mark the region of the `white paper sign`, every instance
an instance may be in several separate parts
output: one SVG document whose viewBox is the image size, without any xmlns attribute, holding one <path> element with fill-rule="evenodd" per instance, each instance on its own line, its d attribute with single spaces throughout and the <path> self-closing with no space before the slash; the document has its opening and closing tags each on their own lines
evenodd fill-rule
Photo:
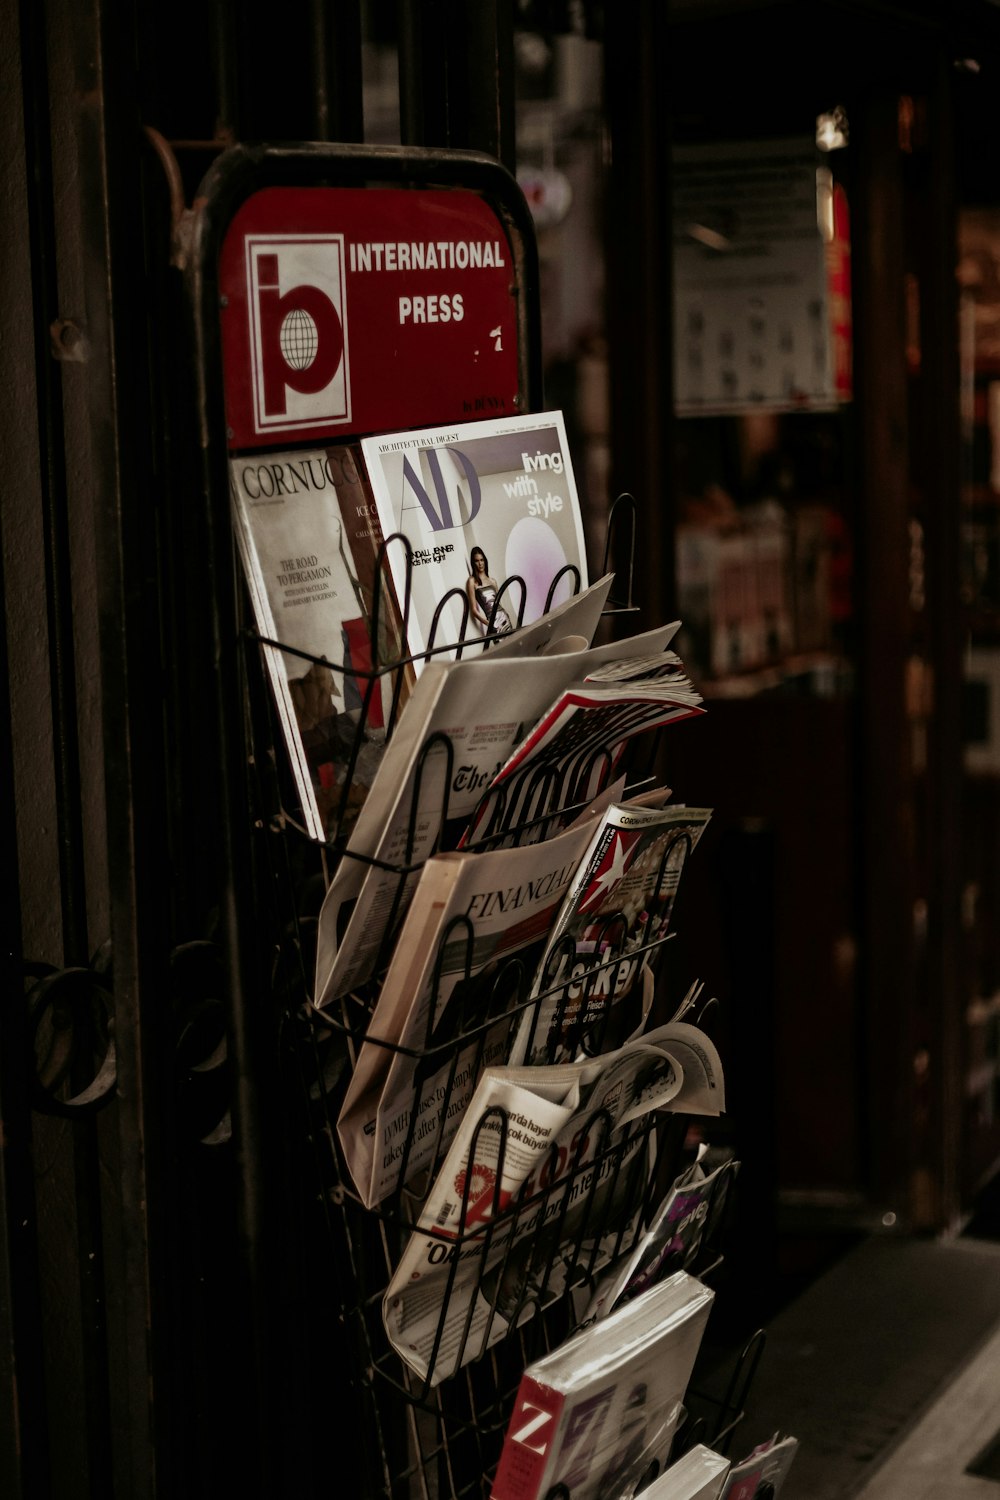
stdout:
<svg viewBox="0 0 1000 1500">
<path fill-rule="evenodd" d="M 674 345 L 676 410 L 685 416 L 756 409 L 822 409 L 836 404 L 824 233 L 820 223 L 818 173 L 823 170 L 822 158 L 812 139 L 796 139 L 677 147 L 674 153 Z"/>
</svg>

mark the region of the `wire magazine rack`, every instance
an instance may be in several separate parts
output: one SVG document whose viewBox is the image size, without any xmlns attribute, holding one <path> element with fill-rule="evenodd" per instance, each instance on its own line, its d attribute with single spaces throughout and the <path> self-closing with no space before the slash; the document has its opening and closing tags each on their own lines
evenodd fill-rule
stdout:
<svg viewBox="0 0 1000 1500">
<path fill-rule="evenodd" d="M 605 1001 L 624 962 L 639 959 L 658 980 L 671 933 L 633 930 L 626 955 L 627 923 L 609 916 L 570 1009 L 566 984 L 527 998 L 532 974 L 522 957 L 511 957 L 489 976 L 472 974 L 473 933 L 466 918 L 451 923 L 438 947 L 435 998 L 445 947 L 465 944 L 465 973 L 445 1005 L 433 998 L 421 1046 L 405 1048 L 371 1033 L 370 1017 L 394 941 L 403 894 L 419 866 L 412 858 L 422 768 L 432 749 L 452 755 L 446 736 L 424 745 L 418 762 L 405 858 L 388 869 L 397 883 L 371 980 L 323 1011 L 314 1006 L 311 989 L 320 903 L 337 860 L 349 857 L 350 775 L 342 788 L 336 835 L 324 844 L 307 838 L 296 815 L 283 757 L 273 749 L 281 740 L 261 648 L 287 648 L 246 628 L 244 662 L 253 823 L 261 832 L 256 888 L 269 893 L 275 942 L 270 986 L 277 1005 L 281 1075 L 294 1163 L 310 1205 L 310 1239 L 322 1261 L 323 1306 L 316 1313 L 318 1341 L 333 1340 L 363 1442 L 364 1496 L 438 1498 L 488 1495 L 522 1370 L 573 1333 L 599 1280 L 636 1247 L 663 1195 L 690 1158 L 689 1121 L 681 1114 L 651 1112 L 614 1131 L 607 1111 L 593 1111 L 575 1151 L 557 1157 L 556 1145 L 511 1202 L 497 1197 L 511 1121 L 497 1108 L 477 1123 L 465 1177 L 458 1234 L 446 1240 L 415 1224 L 421 1203 L 441 1165 L 448 1138 L 443 1124 L 462 1111 L 484 1064 L 505 1058 L 515 1028 L 556 995 L 556 1032 L 578 1054 L 598 1056 L 636 1026 L 640 988 L 613 1006 Z M 337 1130 L 339 1108 L 363 1045 L 406 1057 L 414 1090 L 391 1193 L 374 1208 L 365 1208 L 347 1169 Z M 417 1374 L 397 1353 L 386 1332 L 386 1288 L 412 1234 L 424 1236 L 444 1267 L 441 1303 L 425 1373 Z M 699 1440 L 726 1452 L 741 1418 L 765 1337 L 759 1332 L 713 1381 L 692 1383 L 671 1452 L 658 1455 L 647 1477 Z M 683 1267 L 709 1282 L 720 1266 L 736 1162 L 714 1180 L 703 1231 Z M 370 705 L 386 677 L 395 684 L 387 732 L 396 725 L 400 679 L 413 658 L 349 668 L 361 685 L 361 708 L 347 769 L 355 765 Z M 623 495 L 611 510 L 605 559 L 624 553 L 626 593 L 606 608 L 607 615 L 630 613 L 636 506 Z M 593 756 L 580 775 L 584 784 L 626 771 L 630 790 L 644 785 L 654 762 L 657 731 L 630 741 L 626 761 L 613 765 Z M 545 834 L 554 807 L 574 790 L 544 777 L 532 789 L 529 838 Z M 485 1130 L 497 1139 L 500 1161 L 491 1199 L 474 1202 L 477 1148 Z M 434 1156 L 415 1171 L 417 1122 L 429 1111 L 437 1120 Z M 664 849 L 656 892 L 690 849 L 689 845 Z M 715 999 L 688 1008 L 683 1018 L 710 1032 Z M 479 1264 L 467 1309 L 457 1272 L 472 1256 Z M 460 654 L 473 644 L 463 638 L 438 646 L 433 629 L 426 654 Z M 526 828 L 505 826 L 485 843 L 525 835 Z M 472 1318 L 472 1302 L 489 1307 L 485 1329 Z M 506 580 L 496 599 L 516 590 L 518 580 Z M 574 1500 L 561 1486 L 548 1500 Z M 410 600 L 401 601 L 404 636 Z M 442 838 L 448 823 L 447 800 L 441 814 Z M 371 639 L 378 639 L 376 596 Z"/>
<path fill-rule="evenodd" d="M 296 1464 L 325 1493 L 346 1432 L 363 1466 L 357 1493 L 403 1500 L 487 1497 L 523 1368 L 573 1332 L 597 1280 L 629 1254 L 690 1151 L 688 1123 L 681 1115 L 651 1114 L 616 1132 L 598 1112 L 587 1124 L 588 1147 L 570 1160 L 542 1162 L 537 1181 L 473 1221 L 471 1187 L 463 1190 L 458 1234 L 442 1251 L 448 1261 L 437 1336 L 420 1376 L 388 1340 L 382 1306 L 441 1154 L 412 1172 L 416 1142 L 402 1140 L 395 1189 L 366 1209 L 348 1170 L 336 1124 L 363 1047 L 391 1047 L 372 1033 L 371 1017 L 407 893 L 416 877 L 422 783 L 456 755 L 448 735 L 435 735 L 419 751 L 402 858 L 381 866 L 396 893 L 380 922 L 372 979 L 321 1011 L 314 1002 L 313 975 L 322 900 L 342 862 L 356 857 L 349 840 L 371 743 L 396 731 L 421 660 L 491 651 L 501 607 L 516 624 L 524 617 L 525 581 L 504 579 L 483 637 L 472 631 L 464 593 L 457 639 L 440 641 L 445 600 L 418 659 L 406 656 L 414 559 L 408 549 L 402 585 L 390 590 L 386 550 L 408 545 L 397 535 L 380 544 L 366 624 L 368 657 L 338 668 L 252 630 L 251 590 L 241 578 L 230 510 L 230 458 L 246 445 L 264 454 L 286 429 L 252 427 L 251 350 L 233 333 L 237 303 L 257 296 L 248 269 L 252 237 L 331 235 L 342 247 L 341 224 L 375 224 L 368 237 L 412 239 L 438 193 L 472 194 L 490 214 L 490 232 L 507 244 L 497 298 L 516 358 L 495 388 L 504 411 L 537 412 L 542 402 L 540 287 L 533 223 L 523 192 L 495 159 L 468 152 L 293 142 L 231 147 L 203 179 L 183 256 L 190 304 L 213 662 L 211 747 L 221 874 L 218 913 L 233 1063 L 232 1134 L 240 1153 L 241 1266 L 254 1290 L 256 1383 L 296 1428 L 281 1438 L 289 1470 Z M 427 1035 L 406 1057 L 418 1091 L 440 1085 L 439 1116 L 463 1105 L 470 1076 L 546 998 L 529 996 L 524 961 L 454 989 L 447 1005 L 432 1005 Z M 285 737 L 290 721 L 272 691 L 274 653 L 350 674 L 353 724 L 322 793 L 323 841 L 309 835 Z M 568 779 L 543 766 L 508 804 L 491 807 L 484 846 L 543 838 L 598 785 L 625 773 L 629 792 L 645 787 L 656 763 L 656 730 L 632 736 L 622 756 L 598 748 Z M 420 364 L 401 359 L 406 412 L 384 421 L 382 393 L 352 370 L 351 429 L 324 419 L 293 429 L 288 444 L 351 442 L 362 432 L 465 419 L 456 392 L 445 401 Z M 725 1451 L 738 1425 L 762 1342 L 757 1337 L 714 1380 L 695 1373 L 672 1452 L 702 1439 Z M 601 1054 L 634 1019 L 639 993 L 611 1009 L 596 1002 L 626 957 L 624 928 L 611 920 L 577 1012 L 556 1012 L 578 1049 Z M 608 514 L 603 573 L 614 571 L 611 616 L 634 614 L 635 502 L 622 496 Z M 450 1271 L 466 1251 L 479 1253 L 475 1292 L 509 1327 L 496 1343 L 455 1318 L 456 1284 Z M 733 1177 L 724 1172 L 690 1270 L 708 1279 L 719 1269 Z M 660 977 L 669 941 L 649 931 L 627 952 Z M 390 189 L 400 217 L 383 221 L 358 208 L 366 189 Z M 504 1152 L 511 1124 L 501 1116 L 490 1120 Z M 551 579 L 550 600 L 561 582 L 579 589 L 581 577 L 565 573 Z M 708 1030 L 714 1002 L 686 1016 Z M 440 810 L 443 849 L 452 835 L 446 799 Z M 353 196 L 326 217 L 330 189 Z M 267 1222 L 276 1207 L 289 1223 Z"/>
</svg>

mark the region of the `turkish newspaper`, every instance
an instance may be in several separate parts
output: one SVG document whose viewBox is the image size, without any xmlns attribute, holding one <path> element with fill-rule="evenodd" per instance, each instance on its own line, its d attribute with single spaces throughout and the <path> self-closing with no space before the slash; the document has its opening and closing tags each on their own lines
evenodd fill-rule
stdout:
<svg viewBox="0 0 1000 1500">
<path fill-rule="evenodd" d="M 695 1026 L 672 1021 L 606 1055 L 582 1062 L 535 1068 L 492 1067 L 484 1071 L 384 1296 L 383 1317 L 390 1342 L 408 1366 L 433 1386 L 485 1352 L 521 1322 L 563 1293 L 582 1264 L 588 1275 L 628 1248 L 651 1171 L 649 1116 L 658 1109 L 714 1116 L 725 1110 L 722 1064 L 712 1041 Z"/>
</svg>

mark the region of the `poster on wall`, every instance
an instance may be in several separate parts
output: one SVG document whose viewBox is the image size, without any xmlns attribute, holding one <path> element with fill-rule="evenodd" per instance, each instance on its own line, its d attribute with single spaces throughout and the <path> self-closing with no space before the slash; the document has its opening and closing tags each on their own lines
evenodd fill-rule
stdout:
<svg viewBox="0 0 1000 1500">
<path fill-rule="evenodd" d="M 682 415 L 729 413 L 765 408 L 773 410 L 829 409 L 850 396 L 848 241 L 845 198 L 833 183 L 827 160 L 811 138 L 683 146 L 674 151 L 674 366 L 676 410 Z"/>
</svg>

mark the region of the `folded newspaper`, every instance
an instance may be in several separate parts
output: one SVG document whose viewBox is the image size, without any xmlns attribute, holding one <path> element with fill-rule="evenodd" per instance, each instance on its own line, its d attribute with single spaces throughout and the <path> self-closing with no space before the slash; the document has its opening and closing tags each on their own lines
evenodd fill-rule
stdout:
<svg viewBox="0 0 1000 1500">
<path fill-rule="evenodd" d="M 377 1205 L 431 1162 L 451 1139 L 483 1067 L 506 1060 L 512 1024 L 511 1009 L 525 998 L 531 971 L 510 960 L 532 950 L 536 961 L 565 891 L 589 842 L 594 820 L 602 816 L 611 797 L 610 791 L 592 804 L 573 826 L 553 839 L 521 849 L 434 855 L 423 866 L 336 1124 L 348 1169 L 366 1208 Z M 480 1024 L 495 1016 L 498 1023 L 484 1031 Z M 468 1043 L 459 1047 L 460 1035 L 474 1031 Z"/>
<path fill-rule="evenodd" d="M 387 942 L 403 917 L 422 864 L 437 849 L 444 819 L 467 819 L 510 750 L 568 682 L 635 649 L 635 642 L 619 642 L 596 648 L 507 657 L 498 648 L 469 661 L 429 663 L 418 680 L 395 729 L 326 894 L 320 913 L 313 1002 L 321 1008 L 370 979 L 380 955 L 388 959 Z M 676 622 L 640 636 L 643 651 L 663 650 L 677 628 Z M 606 595 L 611 577 L 601 581 Z"/>
<path fill-rule="evenodd" d="M 530 996 L 540 1003 L 524 1011 L 510 1057 L 512 1064 L 562 1062 L 578 1051 L 587 1029 L 604 1025 L 609 1009 L 630 994 L 644 956 L 666 935 L 683 868 L 711 816 L 711 810 L 680 805 L 650 806 L 650 795 L 608 807 L 591 838 L 590 845 L 564 897 L 533 980 Z"/>
<path fill-rule="evenodd" d="M 685 673 L 679 658 L 672 651 L 653 655 L 643 652 L 640 641 L 621 643 L 634 649 L 598 664 L 581 663 L 585 668 L 561 689 L 491 779 L 477 805 L 462 842 L 469 847 L 502 841 L 527 819 L 556 814 L 595 795 L 619 769 L 626 746 L 637 736 L 704 712 L 701 697 Z"/>
<path fill-rule="evenodd" d="M 604 1056 L 578 1063 L 532 1068 L 491 1067 L 484 1071 L 385 1293 L 382 1314 L 390 1342 L 408 1366 L 433 1386 L 476 1358 L 537 1311 L 564 1293 L 581 1269 L 591 1275 L 628 1247 L 652 1167 L 646 1152 L 652 1137 L 643 1127 L 658 1109 L 717 1116 L 725 1107 L 721 1062 L 711 1039 L 686 1022 L 670 1022 Z"/>
</svg>

